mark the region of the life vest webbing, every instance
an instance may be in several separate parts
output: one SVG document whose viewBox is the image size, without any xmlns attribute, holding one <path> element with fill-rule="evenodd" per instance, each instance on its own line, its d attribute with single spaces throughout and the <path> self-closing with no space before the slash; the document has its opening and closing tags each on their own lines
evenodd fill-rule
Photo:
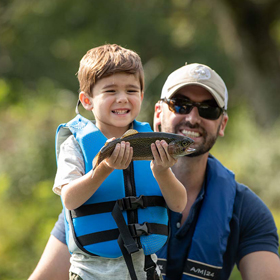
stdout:
<svg viewBox="0 0 280 280">
<path fill-rule="evenodd" d="M 131 254 L 139 250 L 134 240 L 136 236 L 144 234 L 148 234 L 148 223 L 144 223 L 143 225 L 139 225 L 140 229 L 138 233 L 137 224 L 127 225 L 123 216 L 120 208 L 118 204 L 116 203 L 112 212 L 112 215 L 118 227 L 120 233 L 118 238 L 118 242 L 128 269 L 130 276 L 132 280 L 137 280 L 137 278 L 132 260 Z M 147 276 L 147 280 L 159 280 L 156 270 L 156 265 L 152 259 L 150 255 L 145 256 L 145 262 L 144 269 Z M 156 223 L 155 226 L 160 232 L 164 232 L 160 225 L 158 228 Z M 135 232 L 131 232 L 131 225 Z M 168 227 L 167 230 L 168 233 Z"/>
<path fill-rule="evenodd" d="M 116 201 L 111 201 L 99 203 L 91 204 L 87 204 L 83 205 L 76 209 L 71 211 L 72 218 L 82 217 L 84 216 L 104 213 L 108 212 L 112 212 L 114 206 L 116 202 L 117 202 L 121 210 L 127 210 L 125 211 L 136 210 L 137 208 L 141 208 L 143 209 L 149 207 L 156 206 L 167 207 L 164 198 L 161 196 L 143 196 L 141 195 L 140 197 L 136 197 L 132 196 L 129 197 L 125 197 Z"/>
<path fill-rule="evenodd" d="M 82 246 L 85 246 L 102 242 L 110 241 L 118 238 L 119 234 L 119 230 L 117 229 L 111 229 L 113 230 L 108 230 L 84 235 L 77 237 L 77 238 L 79 242 Z"/>
<path fill-rule="evenodd" d="M 162 224 L 150 223 L 145 223 L 143 224 L 130 224 L 126 225 L 129 231 L 130 235 L 134 238 L 140 237 L 140 236 L 144 235 L 155 234 L 164 235 L 168 236 L 168 226 Z M 102 231 L 88 234 L 77 237 L 77 239 L 82 246 L 85 246 L 102 242 L 118 239 L 120 233 L 118 228 L 104 231 Z"/>
<path fill-rule="evenodd" d="M 158 258 L 157 261 L 158 266 L 160 269 L 162 276 L 165 276 L 166 274 L 167 259 L 162 258 Z"/>
</svg>

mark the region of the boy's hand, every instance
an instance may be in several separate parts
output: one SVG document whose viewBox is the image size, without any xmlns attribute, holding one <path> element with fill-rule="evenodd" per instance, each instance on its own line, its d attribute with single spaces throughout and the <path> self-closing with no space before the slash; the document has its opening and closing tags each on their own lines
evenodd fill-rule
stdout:
<svg viewBox="0 0 280 280">
<path fill-rule="evenodd" d="M 131 147 L 129 142 L 122 141 L 121 143 L 116 144 L 116 146 L 111 156 L 105 160 L 105 162 L 110 168 L 119 169 L 126 169 L 129 165 L 132 159 L 133 153 L 133 148 Z"/>
<path fill-rule="evenodd" d="M 151 163 L 151 168 L 153 173 L 155 174 L 159 174 L 164 171 L 165 171 L 171 167 L 178 161 L 168 154 L 168 144 L 163 140 L 159 141 L 158 139 L 155 143 L 151 144 L 151 148 L 154 159 Z"/>
</svg>

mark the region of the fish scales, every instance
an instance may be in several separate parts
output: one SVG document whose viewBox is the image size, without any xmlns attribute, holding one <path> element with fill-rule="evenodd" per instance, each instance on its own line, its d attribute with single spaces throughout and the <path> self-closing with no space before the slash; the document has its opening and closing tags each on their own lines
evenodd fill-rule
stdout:
<svg viewBox="0 0 280 280">
<path fill-rule="evenodd" d="M 178 141 L 184 141 L 184 150 L 192 144 L 193 140 L 187 137 L 175 134 L 170 133 L 154 132 L 146 132 L 140 133 L 135 130 L 131 129 L 124 134 L 121 138 L 114 139 L 113 141 L 107 142 L 105 144 L 95 158 L 93 162 L 93 169 L 101 163 L 105 159 L 111 156 L 117 144 L 123 142 L 121 141 L 129 142 L 131 147 L 133 147 L 133 160 L 152 160 L 153 158 L 151 148 L 151 144 L 158 140 L 165 140 L 169 144 Z M 168 148 L 169 153 L 173 156 L 174 151 L 182 150 L 182 148 L 177 144 L 176 148 L 177 150 Z"/>
</svg>

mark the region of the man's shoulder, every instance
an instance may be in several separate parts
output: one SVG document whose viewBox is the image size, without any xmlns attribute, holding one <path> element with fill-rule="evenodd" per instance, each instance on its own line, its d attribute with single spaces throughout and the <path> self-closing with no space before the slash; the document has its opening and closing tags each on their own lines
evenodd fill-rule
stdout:
<svg viewBox="0 0 280 280">
<path fill-rule="evenodd" d="M 237 182 L 237 187 L 236 196 L 233 213 L 233 218 L 231 222 L 231 232 L 232 238 L 238 240 L 238 246 L 236 243 L 237 251 L 237 257 L 236 261 L 238 264 L 242 257 L 250 253 L 258 251 L 269 251 L 277 254 L 278 250 L 278 239 L 277 230 L 272 213 L 260 197 L 256 194 L 248 187 Z"/>
<path fill-rule="evenodd" d="M 262 208 L 266 208 L 268 210 L 267 206 L 265 204 L 259 196 L 247 186 L 243 184 L 237 182 L 236 185 L 236 192 L 235 207 L 240 208 L 238 209 L 247 208 L 253 208 L 257 206 Z"/>
<path fill-rule="evenodd" d="M 274 231 L 276 227 L 275 228 L 275 223 L 271 212 L 267 206 L 257 194 L 253 192 L 250 188 L 242 184 L 237 183 L 236 196 L 234 205 L 233 216 L 236 220 L 239 225 L 240 231 L 254 231 L 252 230 L 260 231 L 267 230 L 268 228 Z"/>
</svg>

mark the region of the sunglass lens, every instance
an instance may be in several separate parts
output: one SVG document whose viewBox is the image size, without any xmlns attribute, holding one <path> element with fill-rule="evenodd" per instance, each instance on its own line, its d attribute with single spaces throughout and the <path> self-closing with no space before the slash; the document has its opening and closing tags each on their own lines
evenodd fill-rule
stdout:
<svg viewBox="0 0 280 280">
<path fill-rule="evenodd" d="M 186 114 L 190 113 L 190 112 L 192 108 L 191 106 L 185 105 L 174 105 L 174 109 L 176 113 L 181 114 Z"/>
<path fill-rule="evenodd" d="M 170 110 L 174 113 L 181 114 L 189 114 L 194 106 L 198 108 L 199 114 L 202 118 L 208 119 L 211 120 L 215 120 L 219 118 L 223 110 L 219 107 L 211 106 L 200 103 L 193 103 L 178 99 L 177 100 L 173 99 L 174 100 L 164 100 L 168 105 Z"/>
<path fill-rule="evenodd" d="M 218 107 L 209 107 L 205 108 L 201 107 L 200 106 L 199 111 L 200 116 L 206 119 L 213 120 L 215 120 L 219 118 L 221 114 L 221 109 Z"/>
</svg>

